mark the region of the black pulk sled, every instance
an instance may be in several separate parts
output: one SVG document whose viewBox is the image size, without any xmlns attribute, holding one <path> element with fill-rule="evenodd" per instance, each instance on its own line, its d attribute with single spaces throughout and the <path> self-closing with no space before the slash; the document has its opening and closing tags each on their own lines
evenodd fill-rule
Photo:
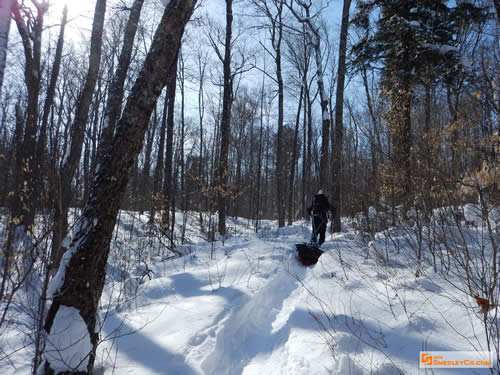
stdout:
<svg viewBox="0 0 500 375">
<path fill-rule="evenodd" d="M 304 265 L 304 266 L 308 266 L 316 264 L 319 258 L 324 252 L 319 248 L 317 244 L 313 242 L 308 244 L 304 243 L 295 245 L 298 253 L 298 261 Z"/>
</svg>

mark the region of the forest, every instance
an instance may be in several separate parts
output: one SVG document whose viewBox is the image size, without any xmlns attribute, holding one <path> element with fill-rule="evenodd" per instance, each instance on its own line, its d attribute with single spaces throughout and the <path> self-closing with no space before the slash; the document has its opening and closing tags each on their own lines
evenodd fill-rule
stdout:
<svg viewBox="0 0 500 375">
<path fill-rule="evenodd" d="M 92 374 L 99 338 L 97 311 L 105 285 L 110 247 L 122 210 L 146 217 L 147 233 L 157 242 L 164 259 L 183 256 L 181 247 L 190 241 L 186 233 L 188 213 L 208 243 L 234 236 L 229 220 L 246 219 L 253 232 L 259 232 L 262 222 L 275 221 L 278 229 L 305 220 L 314 195 L 322 188 L 337 211 L 329 226 L 329 233 L 342 233 L 345 220 L 356 220 L 359 230 L 368 234 L 409 223 L 416 236 L 415 257 L 423 263 L 425 232 L 437 209 L 451 208 L 454 223 L 469 225 L 464 207 L 474 204 L 485 223 L 486 252 L 481 253 L 481 271 L 470 265 L 469 253 L 460 264 L 469 279 L 481 281 L 468 283 L 469 296 L 481 296 L 488 307 L 498 306 L 500 199 L 500 0 L 353 0 L 95 0 L 85 13 L 73 3 L 54 0 L 0 0 L 0 213 L 2 240 L 0 247 L 0 334 L 9 328 L 18 295 L 34 290 L 32 374 Z M 75 310 L 88 334 L 82 345 L 89 354 L 76 368 L 58 368 L 44 352 L 45 341 L 64 312 Z M 10 355 L 0 347 L 0 361 Z"/>
</svg>

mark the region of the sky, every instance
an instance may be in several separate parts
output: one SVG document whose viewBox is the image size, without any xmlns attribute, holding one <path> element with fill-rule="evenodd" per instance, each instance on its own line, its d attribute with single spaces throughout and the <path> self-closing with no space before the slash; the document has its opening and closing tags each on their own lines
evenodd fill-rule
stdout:
<svg viewBox="0 0 500 375">
<path fill-rule="evenodd" d="M 64 4 L 68 6 L 68 17 L 70 21 L 66 29 L 66 46 L 70 43 L 77 47 L 83 41 L 89 39 L 92 23 L 95 1 L 51 0 L 46 25 L 59 25 Z M 330 0 L 329 6 L 325 11 L 324 17 L 330 28 L 331 41 L 334 45 L 333 49 L 335 60 L 338 54 L 338 36 L 340 32 L 340 26 L 343 0 Z M 224 24 L 225 0 L 202 0 L 203 7 L 202 11 L 207 12 L 213 17 L 217 18 Z M 197 118 L 197 102 L 198 98 L 197 85 L 188 83 L 186 85 L 186 113 L 192 113 L 191 118 Z M 293 97 L 291 93 L 287 91 L 285 101 L 286 122 L 294 121 L 297 104 L 297 98 Z M 246 86 L 259 86 L 263 76 L 256 68 L 245 74 L 243 81 Z M 163 7 L 161 0 L 145 0 L 145 8 L 157 8 L 156 11 L 161 11 Z M 107 0 L 107 18 L 112 12 L 112 7 L 121 3 L 125 0 Z M 51 40 L 57 38 L 59 27 L 53 27 L 48 30 Z M 347 81 L 346 95 L 350 95 L 352 82 Z M 211 70 L 215 72 L 219 65 L 211 64 Z M 234 7 L 240 11 L 241 5 L 245 2 L 240 2 Z M 273 85 L 269 79 L 267 85 L 273 90 Z M 126 0 L 126 4 L 131 6 L 132 0 Z M 314 81 L 312 89 L 316 90 L 317 85 Z M 277 99 L 274 100 L 273 107 L 277 107 Z M 354 12 L 354 3 L 351 7 L 351 12 Z M 258 35 L 257 32 L 252 31 L 253 35 Z M 256 43 L 258 38 L 252 37 Z M 271 64 L 268 57 L 267 65 Z M 318 110 L 320 104 L 316 103 Z M 210 89 L 206 88 L 208 94 Z M 356 90 L 356 86 L 352 89 Z"/>
</svg>

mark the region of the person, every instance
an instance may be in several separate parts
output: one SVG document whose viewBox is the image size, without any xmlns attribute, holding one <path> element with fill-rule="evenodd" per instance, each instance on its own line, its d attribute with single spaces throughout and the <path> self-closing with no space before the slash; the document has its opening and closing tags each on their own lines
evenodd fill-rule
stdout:
<svg viewBox="0 0 500 375">
<path fill-rule="evenodd" d="M 318 244 L 320 246 L 324 243 L 328 220 L 327 213 L 328 215 L 328 210 L 332 212 L 333 218 L 335 215 L 335 209 L 330 203 L 325 195 L 324 195 L 322 190 L 320 189 L 314 197 L 312 205 L 307 209 L 308 216 L 312 216 L 312 236 L 311 241 Z M 318 234 L 319 236 L 319 243 L 318 240 Z"/>
</svg>

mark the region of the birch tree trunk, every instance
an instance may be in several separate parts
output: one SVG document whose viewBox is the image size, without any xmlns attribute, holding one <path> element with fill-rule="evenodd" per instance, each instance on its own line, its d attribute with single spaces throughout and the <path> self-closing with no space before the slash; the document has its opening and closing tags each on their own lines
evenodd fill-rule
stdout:
<svg viewBox="0 0 500 375">
<path fill-rule="evenodd" d="M 302 8 L 305 14 L 298 14 L 295 10 L 292 3 L 287 5 L 294 15 L 296 19 L 306 27 L 306 32 L 308 35 L 314 51 L 315 57 L 317 82 L 322 114 L 322 139 L 320 152 L 319 183 L 321 189 L 326 188 L 328 179 L 328 169 L 327 167 L 328 159 L 330 120 L 328 106 L 329 101 L 325 90 L 324 81 L 324 73 L 322 64 L 321 37 L 319 29 L 315 24 L 315 19 L 318 15 L 311 16 L 312 0 L 296 0 L 298 5 Z"/>
<path fill-rule="evenodd" d="M 45 328 L 48 343 L 44 354 L 45 362 L 41 374 L 54 374 L 58 372 L 66 374 L 92 374 L 97 346 L 99 340 L 98 305 L 103 290 L 111 238 L 119 208 L 125 192 L 131 169 L 139 154 L 152 111 L 176 61 L 176 56 L 186 24 L 193 13 L 196 0 L 174 0 L 169 3 L 164 12 L 142 69 L 132 89 L 121 118 L 118 123 L 110 157 L 99 160 L 100 164 L 89 199 L 84 208 L 73 238 L 50 288 L 53 300 L 46 319 Z M 66 328 L 64 321 L 71 323 L 73 333 L 71 342 L 58 343 Z M 76 342 L 79 350 L 75 350 Z"/>
</svg>

